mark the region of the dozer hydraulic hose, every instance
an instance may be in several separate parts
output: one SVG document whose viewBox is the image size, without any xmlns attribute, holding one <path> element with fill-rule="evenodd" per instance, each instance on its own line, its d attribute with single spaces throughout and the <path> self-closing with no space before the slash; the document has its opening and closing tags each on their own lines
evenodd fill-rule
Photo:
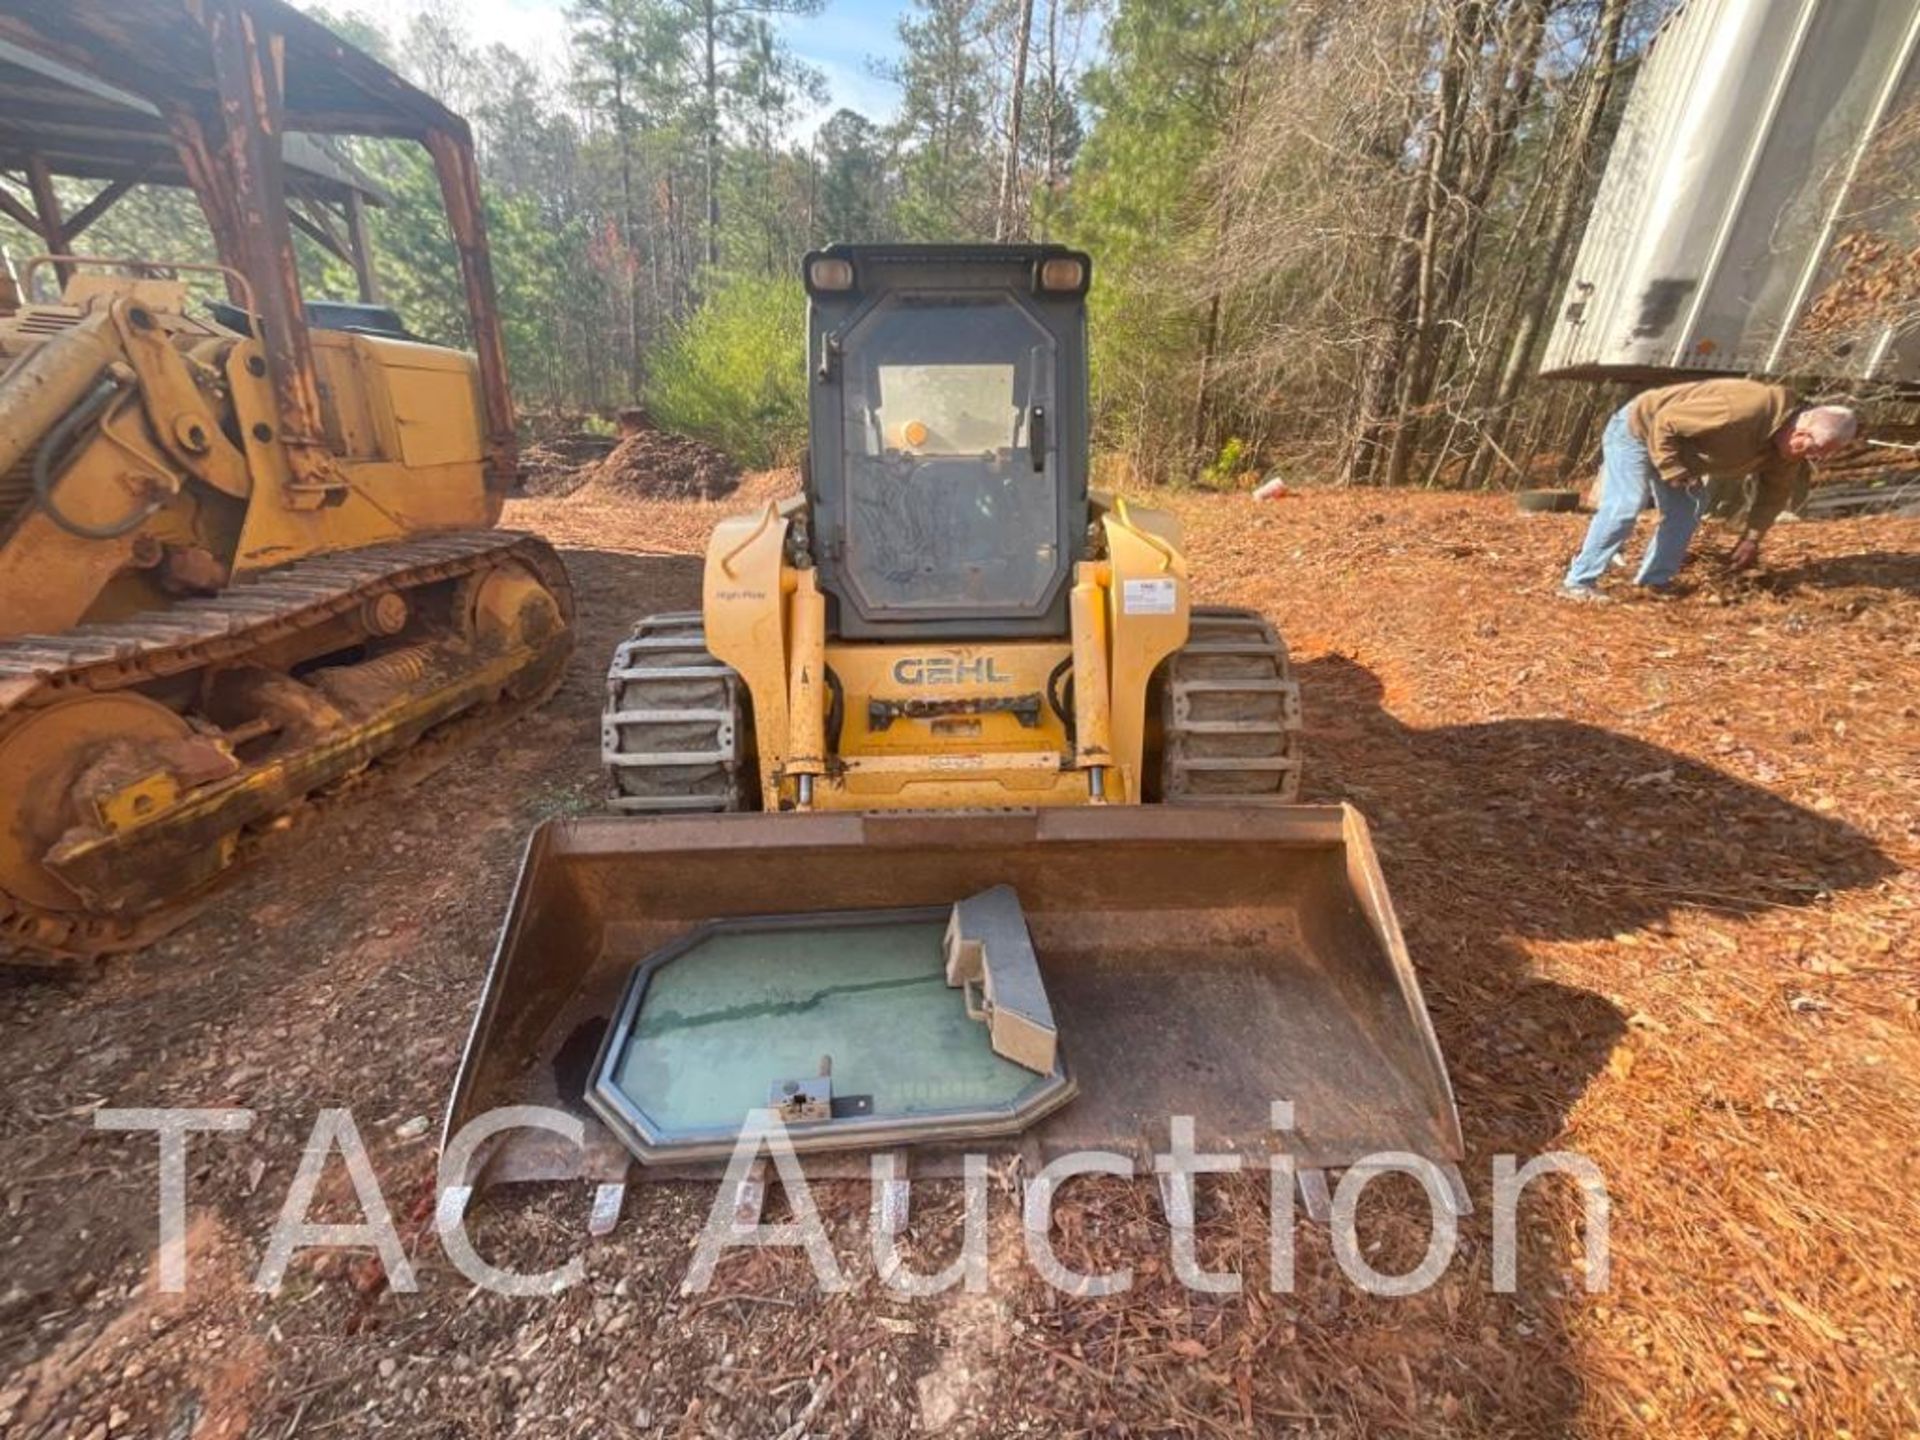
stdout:
<svg viewBox="0 0 1920 1440">
<path fill-rule="evenodd" d="M 106 379 L 56 423 L 34 456 L 32 471 L 34 495 L 43 513 L 57 526 L 80 539 L 100 541 L 118 539 L 139 528 L 161 505 L 154 500 L 136 507 L 123 519 L 99 526 L 74 519 L 61 510 L 54 496 L 57 481 L 56 466 L 66 457 L 73 436 L 109 406 L 120 393 L 118 384 Z"/>
<path fill-rule="evenodd" d="M 118 353 L 110 314 L 102 311 L 89 316 L 73 328 L 48 339 L 13 365 L 0 379 L 0 474 L 10 470 L 84 399 Z"/>
</svg>

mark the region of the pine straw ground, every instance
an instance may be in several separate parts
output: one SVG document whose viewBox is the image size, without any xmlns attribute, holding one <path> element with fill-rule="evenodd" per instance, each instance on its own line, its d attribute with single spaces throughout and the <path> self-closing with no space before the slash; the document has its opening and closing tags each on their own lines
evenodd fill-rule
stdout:
<svg viewBox="0 0 1920 1440">
<path fill-rule="evenodd" d="M 1577 608 L 1552 596 L 1585 517 L 1522 515 L 1500 498 L 1314 491 L 1260 506 L 1240 496 L 1159 496 L 1183 514 L 1201 596 L 1265 609 L 1290 640 L 1306 700 L 1308 799 L 1350 798 L 1368 813 L 1451 1068 L 1473 1158 L 1466 1170 L 1477 1207 L 1445 1284 L 1414 1300 L 1372 1300 L 1348 1286 L 1307 1236 L 1293 1303 L 1259 1297 L 1267 1207 L 1259 1185 L 1231 1187 L 1209 1212 L 1208 1238 L 1248 1276 L 1249 1296 L 1213 1307 L 1146 1274 L 1126 1301 L 1050 1305 L 1040 1286 L 1023 1291 L 1033 1329 L 1002 1353 L 999 1404 L 1023 1401 L 1038 1426 L 1216 1431 L 1323 1422 L 1336 1428 L 1553 1433 L 1653 1426 L 1674 1433 L 1920 1434 L 1920 1236 L 1915 1235 L 1920 1037 L 1920 522 L 1873 520 L 1779 526 L 1759 577 L 1729 581 L 1714 563 L 1730 540 L 1705 531 L 1682 599 Z M 1573 1187 L 1522 1208 L 1535 1243 L 1513 1300 L 1490 1295 L 1490 1159 L 1574 1149 L 1600 1165 L 1613 1203 L 1609 1287 L 1589 1296 Z M 1102 1202 L 1069 1209 L 1070 1239 L 1089 1256 L 1135 1262 L 1164 1248 L 1148 1188 L 1101 1184 Z M 661 543 L 698 545 L 709 516 L 688 506 L 662 516 Z M 1371 1239 L 1413 1264 L 1426 1236 L 1395 1214 Z"/>
<path fill-rule="evenodd" d="M 1672 601 L 1572 608 L 1551 595 L 1582 518 L 1520 515 L 1502 498 L 1313 492 L 1264 506 L 1236 496 L 1177 496 L 1203 596 L 1267 609 L 1292 641 L 1305 696 L 1310 799 L 1350 798 L 1367 811 L 1459 1094 L 1475 1208 L 1442 1283 L 1411 1299 L 1371 1299 L 1337 1273 L 1322 1231 L 1302 1225 L 1293 1293 L 1267 1293 L 1267 1201 L 1260 1176 L 1203 1182 L 1201 1258 L 1247 1276 L 1242 1295 L 1194 1295 L 1173 1282 L 1151 1184 L 1078 1181 L 1061 1196 L 1054 1242 L 1069 1264 L 1134 1266 L 1132 1290 L 1102 1301 L 1060 1298 L 1023 1265 L 1009 1185 L 995 1182 L 991 1290 L 916 1302 L 883 1293 L 866 1258 L 863 1188 L 819 1188 L 852 1290 L 822 1297 L 803 1259 L 782 1251 L 730 1257 L 705 1297 L 677 1293 L 707 1192 L 638 1186 L 618 1232 L 586 1250 L 589 1281 L 555 1302 L 472 1294 L 422 1240 L 418 1296 L 385 1294 L 365 1264 L 305 1263 L 276 1299 L 243 1293 L 316 1103 L 356 1104 L 394 1206 L 419 1234 L 431 1148 L 404 1121 L 444 1092 L 520 830 L 537 814 L 591 802 L 597 671 L 632 611 L 692 604 L 698 552 L 714 519 L 791 483 L 765 475 L 722 504 L 639 502 L 593 493 L 513 504 L 508 519 L 570 546 L 586 629 L 569 686 L 519 743 L 496 742 L 419 801 L 378 800 L 321 822 L 335 841 L 258 871 L 198 930 L 89 990 L 16 987 L 0 995 L 5 1080 L 30 1118 L 7 1126 L 22 1178 L 9 1203 L 15 1293 L 0 1299 L 0 1429 L 75 1437 L 117 1418 L 120 1433 L 207 1434 L 609 1435 L 1145 1435 L 1920 1434 L 1920 1313 L 1914 1117 L 1920 1104 L 1920 522 L 1875 519 L 1780 527 L 1761 576 Z M 263 1147 L 197 1141 L 195 1291 L 170 1303 L 137 1282 L 152 1239 L 152 1144 L 84 1139 L 86 1104 L 250 1102 L 273 1118 Z M 1540 1181 L 1522 1207 L 1519 1294 L 1493 1293 L 1489 1192 L 1494 1155 L 1576 1149 L 1601 1167 L 1612 1199 L 1611 1274 L 1592 1294 L 1577 1197 L 1563 1181 Z M 484 1254 L 534 1269 L 580 1251 L 585 1196 L 573 1187 L 489 1203 L 474 1224 Z M 1413 1263 L 1426 1230 L 1387 1180 L 1361 1229 L 1382 1269 Z M 960 1231 L 956 1196 L 917 1185 L 910 1256 L 921 1269 L 945 1264 Z M 278 1010 L 239 990 L 209 1019 L 203 973 L 222 964 L 280 998 Z M 53 1210 L 35 1180 L 97 1174 L 94 1203 Z M 336 859 L 391 838 L 395 857 L 356 871 Z M 151 1101 L 88 1070 L 97 1064 L 161 1088 Z M 335 926 L 322 959 L 298 949 L 320 924 Z"/>
</svg>

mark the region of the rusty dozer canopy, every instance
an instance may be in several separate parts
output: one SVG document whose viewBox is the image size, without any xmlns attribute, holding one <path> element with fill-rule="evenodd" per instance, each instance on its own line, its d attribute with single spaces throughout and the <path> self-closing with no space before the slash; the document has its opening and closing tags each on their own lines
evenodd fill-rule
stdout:
<svg viewBox="0 0 1920 1440">
<path fill-rule="evenodd" d="M 506 1129 L 475 1149 L 463 1183 L 476 1188 L 511 1180 L 626 1179 L 634 1159 L 584 1101 L 637 966 L 725 919 L 948 907 L 1001 884 L 1018 894 L 1076 1093 L 1062 1103 L 1039 1105 L 1020 1136 L 915 1147 L 923 1173 L 940 1174 L 942 1154 L 1016 1144 L 1035 1164 L 1070 1150 L 1117 1150 L 1140 1159 L 1166 1148 L 1172 1117 L 1191 1116 L 1200 1148 L 1260 1155 L 1283 1148 L 1308 1177 L 1384 1151 L 1409 1151 L 1451 1168 L 1463 1147 L 1448 1076 L 1361 816 L 1345 805 L 1190 809 L 1153 806 L 983 813 L 757 814 L 549 821 L 532 836 L 446 1117 L 446 1139 L 496 1107 L 532 1104 L 569 1109 L 586 1122 L 584 1148 L 537 1128 Z M 643 1178 L 716 1174 L 706 1158 L 697 1164 L 643 1164 Z M 737 1060 L 763 1091 L 766 1056 L 743 1046 Z M 1292 1129 L 1276 1129 L 1275 1101 L 1293 1105 Z"/>
</svg>

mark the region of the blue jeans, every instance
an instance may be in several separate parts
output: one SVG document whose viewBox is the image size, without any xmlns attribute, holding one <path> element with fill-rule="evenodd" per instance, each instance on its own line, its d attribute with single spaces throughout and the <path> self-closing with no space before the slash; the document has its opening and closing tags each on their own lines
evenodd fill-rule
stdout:
<svg viewBox="0 0 1920 1440">
<path fill-rule="evenodd" d="M 1704 486 L 1678 487 L 1659 479 L 1644 443 L 1630 432 L 1626 406 L 1610 420 L 1603 437 L 1603 469 L 1599 503 L 1580 551 L 1564 579 L 1567 585 L 1593 586 L 1605 573 L 1610 563 L 1630 537 L 1650 493 L 1659 514 L 1659 523 L 1635 578 L 1637 584 L 1655 586 L 1670 583 L 1680 569 L 1706 504 Z"/>
</svg>

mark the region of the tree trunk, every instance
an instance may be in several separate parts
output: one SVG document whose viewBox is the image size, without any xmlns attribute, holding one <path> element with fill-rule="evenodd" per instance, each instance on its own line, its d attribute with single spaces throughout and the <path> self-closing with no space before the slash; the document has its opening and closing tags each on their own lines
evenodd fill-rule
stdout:
<svg viewBox="0 0 1920 1440">
<path fill-rule="evenodd" d="M 1404 483 L 1426 427 L 1422 416 L 1431 404 L 1463 299 L 1474 281 L 1487 206 L 1511 150 L 1521 116 L 1530 100 L 1545 29 L 1548 0 L 1524 0 L 1524 7 L 1513 18 L 1519 29 L 1501 48 L 1513 57 L 1509 60 L 1496 59 L 1491 66 L 1494 92 L 1486 107 L 1485 140 L 1457 180 L 1455 198 L 1463 216 L 1454 235 L 1428 327 L 1419 332 L 1405 392 L 1404 417 L 1389 470 L 1389 483 Z M 1468 36 L 1469 52 L 1481 44 L 1477 33 Z M 1433 474 L 1444 460 L 1443 444 Z M 1459 425 L 1457 413 L 1448 435 Z"/>
<path fill-rule="evenodd" d="M 1220 191 L 1217 223 L 1207 281 L 1210 296 L 1203 331 L 1203 342 L 1198 369 L 1192 436 L 1196 456 L 1205 457 L 1210 447 L 1214 407 L 1212 385 L 1224 325 L 1226 257 L 1236 215 L 1233 190 L 1228 186 Z M 1251 18 L 1251 26 L 1238 66 L 1230 107 L 1224 119 L 1222 147 L 1231 148 L 1239 139 L 1246 113 L 1254 63 L 1260 51 L 1260 17 L 1257 8 Z"/>
<path fill-rule="evenodd" d="M 1043 123 L 1044 152 L 1043 187 L 1044 204 L 1041 211 L 1041 241 L 1049 240 L 1057 174 L 1057 112 L 1059 97 L 1059 78 L 1057 48 L 1057 21 L 1059 0 L 1047 0 L 1046 74 L 1046 110 Z"/>
<path fill-rule="evenodd" d="M 641 331 L 638 286 L 635 209 L 633 191 L 631 123 L 625 103 L 625 73 L 616 68 L 614 75 L 614 96 L 616 124 L 619 147 L 622 215 L 621 244 L 621 278 L 626 306 L 628 363 L 627 372 L 630 391 L 637 394 L 641 384 Z"/>
<path fill-rule="evenodd" d="M 1192 437 L 1192 447 L 1197 457 L 1205 457 L 1208 450 L 1208 432 L 1211 415 L 1210 390 L 1212 365 L 1219 341 L 1222 300 L 1217 286 L 1210 300 L 1203 325 L 1202 344 L 1198 367 Z"/>
<path fill-rule="evenodd" d="M 994 236 L 996 243 L 1013 239 L 1023 227 L 1015 227 L 1014 211 L 1018 190 L 1019 162 L 1025 82 L 1032 20 L 1033 0 L 1020 0 L 1018 31 L 1016 36 L 1008 110 L 1007 142 L 996 209 Z"/>
<path fill-rule="evenodd" d="M 718 72 L 715 0 L 703 0 L 702 13 L 704 36 L 704 76 L 705 110 L 703 117 L 703 154 L 705 197 L 705 234 L 704 251 L 706 264 L 710 267 L 718 265 L 718 231 L 720 211 L 717 184 L 719 156 Z"/>
<path fill-rule="evenodd" d="M 1593 427 L 1597 420 L 1625 401 L 1616 397 L 1618 391 L 1627 388 L 1598 384 L 1589 384 L 1572 426 L 1564 441 L 1558 477 L 1562 484 L 1574 478 L 1588 459 L 1587 451 Z"/>
<path fill-rule="evenodd" d="M 1469 448 L 1460 478 L 1463 489 L 1473 478 L 1474 451 L 1479 445 L 1505 357 L 1519 319 L 1519 308 L 1530 288 L 1532 273 L 1539 262 L 1538 243 L 1557 177 L 1565 162 L 1577 105 L 1561 105 L 1544 144 L 1544 158 L 1498 258 L 1495 273 L 1512 283 L 1502 283 L 1486 302 L 1471 349 L 1474 357 L 1456 431 L 1462 431 Z M 1435 474 L 1453 458 L 1443 452 L 1430 461 Z"/>
<path fill-rule="evenodd" d="M 1455 84 L 1446 79 L 1455 64 L 1458 11 L 1463 0 L 1454 0 L 1448 38 L 1448 59 L 1425 118 L 1426 131 L 1421 170 L 1409 180 L 1399 232 L 1389 249 L 1382 322 L 1359 387 L 1353 438 L 1342 483 L 1371 484 L 1384 449 L 1388 430 L 1394 426 L 1405 358 L 1416 326 L 1429 241 L 1435 222 L 1433 213 L 1448 126 L 1447 114 L 1455 102 Z M 1413 133 L 1417 134 L 1420 122 L 1416 115 Z"/>
<path fill-rule="evenodd" d="M 1608 104 L 1617 69 L 1626 0 L 1604 0 L 1593 44 L 1593 67 L 1548 219 L 1544 263 L 1534 272 L 1521 303 L 1483 438 L 1468 469 L 1466 484 L 1483 486 L 1508 430 L 1511 409 L 1525 378 L 1526 367 L 1544 316 L 1553 301 L 1555 287 L 1563 283 L 1566 258 L 1576 222 L 1583 216 L 1595 140 Z"/>
<path fill-rule="evenodd" d="M 1468 170 L 1462 156 L 1467 147 L 1462 135 L 1474 87 L 1470 60 L 1482 47 L 1487 12 L 1484 0 L 1467 0 L 1452 11 L 1448 50 L 1439 79 L 1436 119 L 1428 176 L 1427 223 L 1419 248 L 1419 277 L 1409 355 L 1398 404 L 1398 418 L 1387 466 L 1386 484 L 1399 486 L 1407 481 L 1423 428 L 1424 412 L 1431 401 L 1441 345 L 1440 325 L 1450 316 L 1470 272 L 1480 214 L 1503 159 L 1511 127 L 1511 104 L 1525 102 L 1525 85 L 1531 81 L 1534 56 L 1526 56 L 1521 85 L 1499 85 L 1486 109 L 1487 141 L 1477 164 Z M 1496 61 L 1492 68 L 1502 81 L 1510 74 L 1509 67 Z M 1448 220 L 1458 211 L 1460 218 L 1450 226 Z"/>
<path fill-rule="evenodd" d="M 1398 387 L 1407 329 L 1413 313 L 1414 294 L 1418 276 L 1418 239 L 1425 227 L 1426 187 L 1417 180 L 1409 184 L 1398 235 L 1389 252 L 1382 323 L 1362 374 L 1355 411 L 1354 435 L 1344 468 L 1343 483 L 1351 486 L 1371 483 Z"/>
</svg>

